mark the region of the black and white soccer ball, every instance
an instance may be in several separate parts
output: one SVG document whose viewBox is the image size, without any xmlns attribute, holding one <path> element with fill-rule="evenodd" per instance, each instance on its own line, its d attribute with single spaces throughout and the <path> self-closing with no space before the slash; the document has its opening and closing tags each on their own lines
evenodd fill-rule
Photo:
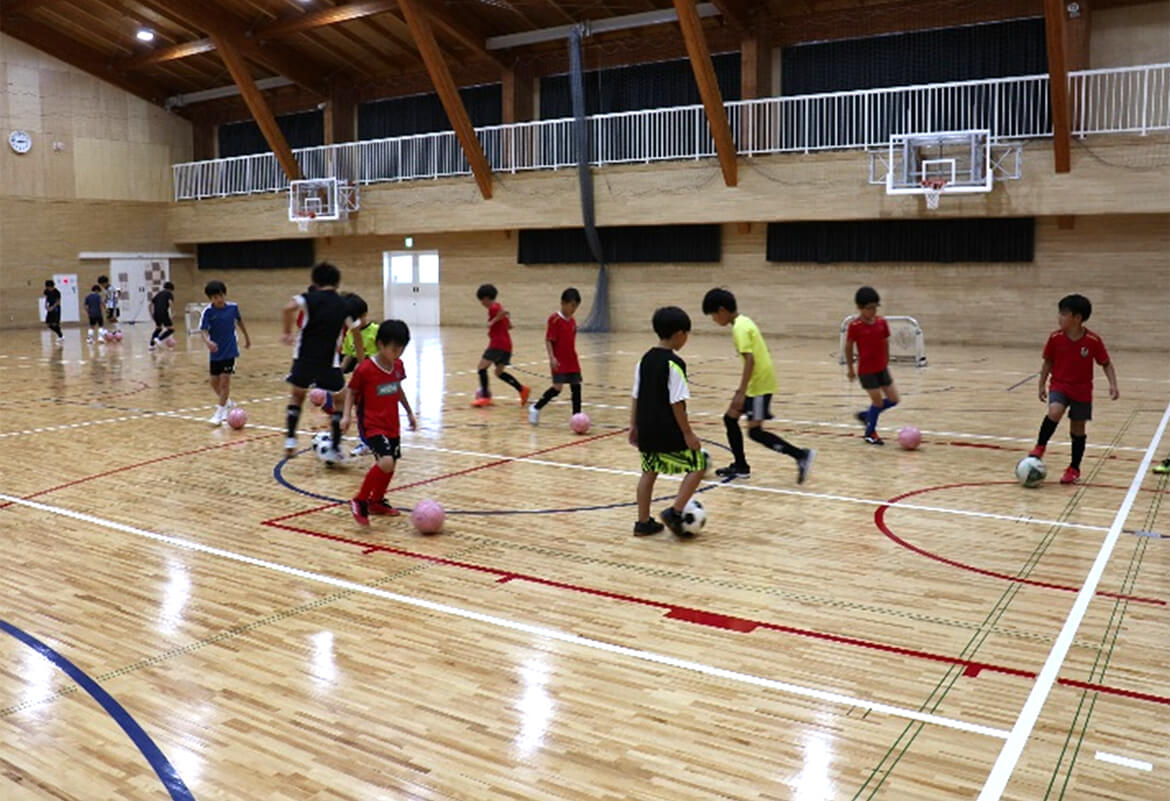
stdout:
<svg viewBox="0 0 1170 801">
<path fill-rule="evenodd" d="M 682 526 L 683 532 L 690 535 L 694 535 L 700 532 L 705 525 L 707 518 L 707 514 L 702 504 L 698 499 L 692 498 L 686 505 L 682 513 Z"/>
<path fill-rule="evenodd" d="M 332 434 L 328 431 L 322 431 L 315 434 L 312 440 L 311 447 L 313 453 L 320 460 L 327 463 L 337 462 L 336 455 L 333 451 L 332 444 Z"/>
</svg>

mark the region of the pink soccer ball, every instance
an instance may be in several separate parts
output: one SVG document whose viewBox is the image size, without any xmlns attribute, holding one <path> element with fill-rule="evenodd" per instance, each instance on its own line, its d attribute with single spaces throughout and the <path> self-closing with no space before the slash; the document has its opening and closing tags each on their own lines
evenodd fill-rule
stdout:
<svg viewBox="0 0 1170 801">
<path fill-rule="evenodd" d="M 124 336 L 121 330 L 113 332 L 112 336 L 115 342 L 121 342 Z"/>
<path fill-rule="evenodd" d="M 163 342 L 167 347 L 172 349 L 176 347 L 176 342 L 173 337 L 169 337 Z"/>
<path fill-rule="evenodd" d="M 237 407 L 230 410 L 227 415 L 226 420 L 229 426 L 233 429 L 239 430 L 243 428 L 247 421 L 247 415 L 245 410 Z"/>
<path fill-rule="evenodd" d="M 104 342 L 111 343 L 116 341 L 115 337 L 115 333 L 111 331 L 107 331 L 104 335 Z"/>
<path fill-rule="evenodd" d="M 439 503 L 430 499 L 424 499 L 416 504 L 411 513 L 411 521 L 420 534 L 434 534 L 441 532 L 445 518 L 445 511 Z"/>
<path fill-rule="evenodd" d="M 587 433 L 592 422 L 586 413 L 581 412 L 573 415 L 570 420 L 570 428 L 574 433 L 581 434 Z"/>
<path fill-rule="evenodd" d="M 912 426 L 904 426 L 899 430 L 897 438 L 900 446 L 905 449 L 910 450 L 917 449 L 921 443 L 922 437 L 920 430 L 916 427 Z"/>
<path fill-rule="evenodd" d="M 323 389 L 319 388 L 315 388 L 310 391 L 308 396 L 311 403 L 315 406 L 320 407 L 325 403 L 327 396 L 327 392 Z"/>
</svg>

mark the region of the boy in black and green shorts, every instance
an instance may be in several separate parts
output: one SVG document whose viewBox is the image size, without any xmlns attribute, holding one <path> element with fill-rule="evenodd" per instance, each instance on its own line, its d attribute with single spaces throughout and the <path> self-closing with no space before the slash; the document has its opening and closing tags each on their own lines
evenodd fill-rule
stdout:
<svg viewBox="0 0 1170 801">
<path fill-rule="evenodd" d="M 633 531 L 635 537 L 660 533 L 666 525 L 677 536 L 684 536 L 682 512 L 697 488 L 707 468 L 707 460 L 687 418 L 686 401 L 689 396 L 685 363 L 675 352 L 686 343 L 691 326 L 690 317 L 679 307 L 663 307 L 654 312 L 652 324 L 660 342 L 644 354 L 636 367 L 632 397 L 629 442 L 641 451 L 642 475 L 637 488 L 638 518 Z M 654 484 L 659 473 L 685 474 L 673 504 L 661 512 L 662 524 L 651 518 L 650 509 Z"/>
</svg>

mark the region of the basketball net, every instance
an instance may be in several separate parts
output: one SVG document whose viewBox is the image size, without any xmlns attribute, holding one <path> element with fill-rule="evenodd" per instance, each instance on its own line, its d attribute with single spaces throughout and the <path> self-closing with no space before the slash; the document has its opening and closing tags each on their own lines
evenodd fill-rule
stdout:
<svg viewBox="0 0 1170 801">
<path fill-rule="evenodd" d="M 921 182 L 924 189 L 927 209 L 934 210 L 938 208 L 941 196 L 945 188 L 946 180 L 942 179 L 928 179 Z"/>
</svg>

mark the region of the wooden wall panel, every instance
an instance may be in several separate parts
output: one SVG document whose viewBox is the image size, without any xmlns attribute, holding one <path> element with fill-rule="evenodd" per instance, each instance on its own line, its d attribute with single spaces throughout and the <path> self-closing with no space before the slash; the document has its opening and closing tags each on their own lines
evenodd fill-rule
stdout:
<svg viewBox="0 0 1170 801">
<path fill-rule="evenodd" d="M 121 200 L 150 200 L 166 203 L 172 196 L 170 169 L 168 161 L 171 150 L 167 144 L 149 144 L 101 139 L 78 138 L 74 143 L 75 198 Z"/>
<path fill-rule="evenodd" d="M 1090 37 L 1090 67 L 1095 69 L 1170 62 L 1170 0 L 1153 2 L 1107 9 L 1093 8 Z"/>
</svg>

